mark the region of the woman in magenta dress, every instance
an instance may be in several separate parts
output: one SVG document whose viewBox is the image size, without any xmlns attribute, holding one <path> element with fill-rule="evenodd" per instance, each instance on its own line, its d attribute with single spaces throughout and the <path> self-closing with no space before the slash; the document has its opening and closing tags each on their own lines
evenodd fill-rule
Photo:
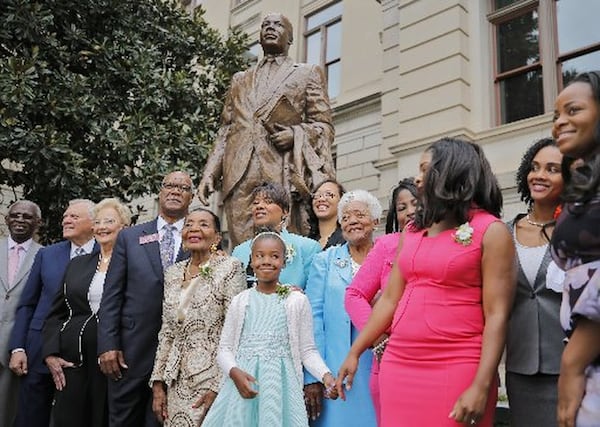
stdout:
<svg viewBox="0 0 600 427">
<path fill-rule="evenodd" d="M 514 294 L 516 273 L 514 247 L 509 231 L 499 218 L 502 202 L 500 189 L 482 150 L 477 145 L 454 139 L 444 138 L 431 145 L 422 156 L 417 184 L 422 188 L 422 207 L 402 234 L 398 258 L 392 269 L 388 283 L 364 329 L 356 340 L 339 372 L 337 387 L 343 398 L 345 389 L 351 388 L 359 356 L 379 336 L 391 326 L 390 339 L 382 359 L 379 377 L 381 400 L 381 426 L 492 426 L 497 394 L 497 368 L 503 350 L 509 314 Z"/>
<path fill-rule="evenodd" d="M 400 237 L 400 233 L 408 221 L 413 220 L 417 204 L 417 190 L 413 178 L 405 178 L 400 181 L 393 191 L 386 219 L 386 234 L 378 238 L 354 278 L 350 286 L 346 288 L 344 304 L 347 312 L 355 328 L 361 331 L 368 319 L 373 306 L 379 297 L 387 282 L 395 258 Z M 379 337 L 373 342 L 372 349 L 374 354 L 369 386 L 378 424 L 380 424 L 379 373 L 379 364 L 390 335 L 386 332 Z"/>
</svg>

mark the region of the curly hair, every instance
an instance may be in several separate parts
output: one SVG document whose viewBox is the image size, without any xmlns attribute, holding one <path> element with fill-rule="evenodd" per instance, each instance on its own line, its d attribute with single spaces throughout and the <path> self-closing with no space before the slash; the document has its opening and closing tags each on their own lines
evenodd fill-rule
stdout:
<svg viewBox="0 0 600 427">
<path fill-rule="evenodd" d="M 398 196 L 402 190 L 406 190 L 410 192 L 414 198 L 418 199 L 418 193 L 414 178 L 412 177 L 408 177 L 400 180 L 397 186 L 393 189 L 389 204 L 388 210 L 386 218 L 385 233 L 387 234 L 400 231 L 396 212 L 396 208 Z"/>
<path fill-rule="evenodd" d="M 444 219 L 453 219 L 457 224 L 462 224 L 468 221 L 470 211 L 474 205 L 485 210 L 496 217 L 500 217 L 502 206 L 502 196 L 498 183 L 484 154 L 482 149 L 476 144 L 458 139 L 445 137 L 435 142 L 426 150 L 431 152 L 432 158 L 428 169 L 425 175 L 422 196 L 422 209 L 417 210 L 413 228 L 419 230 L 429 227 L 433 224 Z"/>
<path fill-rule="evenodd" d="M 565 183 L 565 189 L 563 193 L 563 200 L 567 202 L 584 202 L 588 201 L 596 195 L 600 189 L 600 117 L 597 117 L 594 135 L 593 148 L 585 157 L 583 164 L 573 168 L 570 167 L 576 159 L 564 159 L 563 166 L 563 175 Z M 591 87 L 594 100 L 600 110 L 600 70 L 578 74 L 568 85 L 579 82 L 587 83 Z"/>
<path fill-rule="evenodd" d="M 527 179 L 529 173 L 531 172 L 533 159 L 541 149 L 550 146 L 557 147 L 556 141 L 552 138 L 546 137 L 535 142 L 527 149 L 522 158 L 516 173 L 516 179 L 517 191 L 520 196 L 520 199 L 529 206 L 533 203 Z"/>
<path fill-rule="evenodd" d="M 368 191 L 360 189 L 356 189 L 348 192 L 343 195 L 338 205 L 338 223 L 341 223 L 344 215 L 344 210 L 348 204 L 355 201 L 365 203 L 373 220 L 379 220 L 382 213 L 382 208 L 378 199 Z"/>
</svg>

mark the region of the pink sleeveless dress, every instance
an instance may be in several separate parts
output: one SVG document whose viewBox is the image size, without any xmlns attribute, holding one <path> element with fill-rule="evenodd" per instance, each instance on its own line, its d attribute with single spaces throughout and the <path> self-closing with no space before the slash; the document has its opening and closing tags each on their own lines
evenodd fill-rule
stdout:
<svg viewBox="0 0 600 427">
<path fill-rule="evenodd" d="M 499 220 L 485 211 L 476 209 L 471 212 L 470 226 L 474 229 L 471 244 L 464 245 L 455 241 L 454 230 L 447 230 L 433 237 L 428 237 L 425 229 L 417 232 L 406 231 L 403 247 L 398 260 L 400 268 L 406 281 L 406 287 L 393 318 L 391 336 L 382 360 L 379 377 L 381 398 L 382 426 L 394 427 L 405 426 L 437 427 L 446 426 L 463 426 L 448 417 L 457 399 L 472 382 L 478 366 L 481 350 L 484 321 L 482 307 L 481 244 L 484 233 L 491 223 Z M 497 387 L 494 383 L 490 388 L 485 416 L 476 426 L 492 426 L 497 396 Z"/>
</svg>

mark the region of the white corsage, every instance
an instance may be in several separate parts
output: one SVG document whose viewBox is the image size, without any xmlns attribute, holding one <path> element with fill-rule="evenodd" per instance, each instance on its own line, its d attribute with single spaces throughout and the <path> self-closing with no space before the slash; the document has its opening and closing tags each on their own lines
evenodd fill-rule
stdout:
<svg viewBox="0 0 600 427">
<path fill-rule="evenodd" d="M 286 264 L 287 264 L 291 263 L 294 258 L 296 254 L 295 248 L 291 245 L 286 245 L 286 251 L 285 258 Z"/>
<path fill-rule="evenodd" d="M 454 241 L 465 246 L 469 246 L 472 242 L 472 238 L 474 229 L 470 226 L 469 221 L 457 227 L 455 233 L 453 233 Z"/>
</svg>

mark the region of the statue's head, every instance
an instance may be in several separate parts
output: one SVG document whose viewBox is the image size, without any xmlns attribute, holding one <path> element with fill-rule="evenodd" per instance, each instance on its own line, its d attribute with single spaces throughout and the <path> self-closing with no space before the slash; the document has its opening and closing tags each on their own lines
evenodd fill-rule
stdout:
<svg viewBox="0 0 600 427">
<path fill-rule="evenodd" d="M 265 54 L 277 55 L 282 54 L 287 54 L 289 47 L 293 41 L 293 28 L 288 18 L 280 13 L 268 13 L 264 18 L 261 25 L 260 38 L 260 43 Z"/>
</svg>

